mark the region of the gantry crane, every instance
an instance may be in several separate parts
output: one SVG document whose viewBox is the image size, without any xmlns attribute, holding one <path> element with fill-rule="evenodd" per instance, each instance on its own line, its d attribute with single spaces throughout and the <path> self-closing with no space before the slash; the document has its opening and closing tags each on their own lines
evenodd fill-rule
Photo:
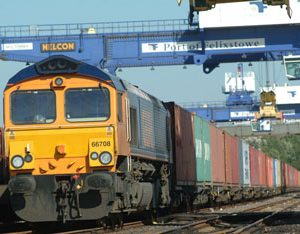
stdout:
<svg viewBox="0 0 300 234">
<path fill-rule="evenodd" d="M 69 56 L 99 67 L 113 73 L 119 68 L 128 67 L 182 65 L 182 66 L 191 64 L 202 65 L 204 73 L 209 73 L 222 63 L 265 61 L 282 61 L 284 56 L 300 56 L 299 40 L 300 36 L 300 24 L 294 24 L 284 27 L 280 25 L 258 25 L 252 28 L 247 26 L 227 28 L 207 28 L 203 31 L 188 25 L 186 20 L 175 20 L 153 21 L 140 22 L 98 23 L 88 24 L 45 25 L 0 27 L 0 60 L 9 61 L 18 61 L 28 63 L 37 62 L 50 56 L 58 54 Z"/>
<path fill-rule="evenodd" d="M 271 90 L 268 91 L 263 91 L 260 93 L 260 97 L 261 103 L 260 102 L 259 112 L 256 112 L 255 115 L 256 120 L 258 120 L 268 118 L 282 119 L 281 120 L 283 119 L 283 113 L 278 111 L 276 104 L 276 94 Z"/>
<path fill-rule="evenodd" d="M 189 0 L 190 9 L 189 18 L 189 22 L 191 23 L 193 22 L 194 12 L 205 11 L 215 8 L 216 4 L 226 3 L 243 2 L 250 2 L 250 0 Z M 263 3 L 268 5 L 277 6 L 281 6 L 281 7 L 285 5 L 286 7 L 287 13 L 290 18 L 291 18 L 292 13 L 289 0 L 263 0 Z M 182 0 L 177 0 L 178 5 L 181 5 Z"/>
</svg>

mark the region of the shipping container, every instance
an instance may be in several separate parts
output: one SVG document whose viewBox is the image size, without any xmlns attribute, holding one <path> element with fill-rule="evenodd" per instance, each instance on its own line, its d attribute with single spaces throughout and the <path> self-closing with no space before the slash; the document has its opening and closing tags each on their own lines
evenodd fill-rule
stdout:
<svg viewBox="0 0 300 234">
<path fill-rule="evenodd" d="M 293 187 L 293 181 L 291 177 L 292 177 L 291 174 L 291 169 L 290 165 L 289 165 L 286 163 L 284 163 L 284 170 L 285 184 L 287 188 L 289 188 Z"/>
<path fill-rule="evenodd" d="M 276 180 L 277 174 L 276 176 L 277 170 L 276 159 L 273 159 L 273 183 L 274 187 L 278 186 L 276 184 Z"/>
<path fill-rule="evenodd" d="M 225 156 L 224 154 L 225 160 L 225 180 L 226 184 L 232 184 L 232 169 L 233 171 L 231 160 L 231 140 L 230 135 L 226 134 L 226 132 L 224 132 L 224 138 Z"/>
<path fill-rule="evenodd" d="M 287 166 L 287 173 L 288 187 L 293 187 L 294 183 L 293 180 L 293 174 L 292 167 L 290 165 L 286 164 Z"/>
<path fill-rule="evenodd" d="M 274 173 L 273 162 L 273 158 L 269 157 L 270 156 L 265 155 L 266 159 L 266 168 L 267 182 L 267 186 L 270 187 L 274 187 Z"/>
<path fill-rule="evenodd" d="M 298 187 L 298 172 L 296 168 L 294 168 L 294 186 L 297 187 Z"/>
<path fill-rule="evenodd" d="M 295 183 L 294 178 L 294 169 L 291 165 L 290 167 L 290 181 L 291 187 L 294 187 L 295 184 L 294 181 Z"/>
<path fill-rule="evenodd" d="M 281 161 L 279 160 L 277 160 L 277 178 L 279 179 L 276 179 L 276 184 L 278 187 L 282 185 L 282 172 L 281 167 L 282 169 Z"/>
<path fill-rule="evenodd" d="M 295 167 L 295 172 L 296 170 L 295 174 L 296 173 L 295 178 L 296 182 L 295 180 L 295 186 L 298 187 L 299 187 L 299 172 Z"/>
<path fill-rule="evenodd" d="M 274 183 L 276 187 L 280 187 L 281 185 L 281 164 L 279 160 L 275 159 L 273 160 L 274 164 Z"/>
<path fill-rule="evenodd" d="M 241 181 L 240 180 L 240 161 L 238 151 L 239 153 L 239 138 L 237 137 L 232 137 L 231 140 L 231 155 L 232 173 L 232 183 L 236 185 L 240 185 Z"/>
<path fill-rule="evenodd" d="M 244 140 L 240 140 L 239 142 L 239 146 L 240 170 L 240 178 L 241 184 L 245 186 L 249 186 L 250 184 L 250 168 L 249 149 L 249 144 L 247 144 Z"/>
<path fill-rule="evenodd" d="M 211 159 L 210 134 L 210 130 L 209 123 L 203 119 L 195 115 L 193 116 L 194 132 L 195 156 L 196 156 L 196 174 L 197 182 L 211 182 Z"/>
<path fill-rule="evenodd" d="M 292 182 L 291 180 L 292 183 L 292 187 L 295 187 L 295 178 L 294 173 L 295 175 L 295 170 L 291 165 L 291 178 Z"/>
<path fill-rule="evenodd" d="M 266 187 L 267 185 L 267 181 L 266 164 L 266 156 L 263 152 L 259 151 L 258 155 L 259 167 L 259 182 L 260 186 Z"/>
<path fill-rule="evenodd" d="M 290 181 L 291 187 L 294 187 L 294 170 L 292 166 L 290 166 Z"/>
<path fill-rule="evenodd" d="M 221 183 L 225 183 L 225 163 L 224 150 L 225 152 L 224 145 L 224 137 L 223 132 L 219 129 L 212 125 L 210 125 L 211 155 L 212 176 L 212 182 L 220 184 Z"/>
<path fill-rule="evenodd" d="M 171 125 L 172 143 L 176 176 L 176 178 L 174 178 L 178 185 L 195 185 L 196 179 L 195 164 L 195 152 L 193 130 L 193 126 L 192 115 L 191 113 L 172 102 L 165 103 L 165 104 L 171 114 Z"/>
<path fill-rule="evenodd" d="M 298 187 L 300 187 L 300 172 L 298 170 Z"/>
<path fill-rule="evenodd" d="M 258 162 L 259 151 L 252 146 L 249 146 L 250 165 L 250 178 L 251 186 L 259 186 L 260 184 L 260 179 L 259 181 L 260 176 L 259 171 L 260 173 L 259 166 L 259 160 Z"/>
<path fill-rule="evenodd" d="M 227 184 L 240 184 L 240 175 L 239 168 L 240 168 L 239 164 L 238 150 L 239 142 L 238 138 L 232 136 L 225 132 L 224 131 L 225 141 L 225 180 Z"/>
<path fill-rule="evenodd" d="M 298 177 L 296 168 L 292 167 L 292 175 L 293 179 L 292 177 L 293 183 L 293 187 L 297 187 L 298 181 Z"/>
<path fill-rule="evenodd" d="M 294 175 L 295 171 L 294 173 L 295 169 L 291 166 L 290 165 L 291 175 L 291 182 L 293 187 L 295 187 L 295 177 Z"/>
<path fill-rule="evenodd" d="M 287 174 L 287 167 L 285 162 L 281 162 L 281 166 L 282 172 L 281 178 L 282 185 L 285 189 L 288 185 Z"/>
</svg>

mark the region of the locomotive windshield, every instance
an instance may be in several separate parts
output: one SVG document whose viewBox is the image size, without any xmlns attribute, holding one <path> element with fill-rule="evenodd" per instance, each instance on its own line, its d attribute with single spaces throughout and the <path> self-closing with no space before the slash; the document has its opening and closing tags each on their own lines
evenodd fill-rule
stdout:
<svg viewBox="0 0 300 234">
<path fill-rule="evenodd" d="M 104 121 L 108 119 L 110 115 L 110 105 L 109 90 L 105 88 L 85 88 L 83 89 L 70 89 L 66 91 L 65 98 L 65 103 L 66 119 L 70 122 L 85 122 L 100 121 Z"/>
<path fill-rule="evenodd" d="M 43 90 L 33 90 L 29 91 L 17 91 L 12 93 L 11 98 L 11 119 L 14 124 L 40 124 L 51 123 L 55 120 L 56 116 L 56 112 L 55 95 L 53 91 Z"/>
</svg>

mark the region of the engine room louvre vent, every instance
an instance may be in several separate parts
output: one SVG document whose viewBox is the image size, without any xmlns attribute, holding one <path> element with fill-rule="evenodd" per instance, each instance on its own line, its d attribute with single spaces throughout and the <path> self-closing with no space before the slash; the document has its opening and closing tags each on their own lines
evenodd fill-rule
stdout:
<svg viewBox="0 0 300 234">
<path fill-rule="evenodd" d="M 40 74 L 49 74 L 68 73 L 75 73 L 79 70 L 80 62 L 78 61 L 65 56 L 59 55 L 57 56 L 52 56 L 49 58 L 43 60 L 35 65 L 36 69 L 36 71 Z"/>
</svg>

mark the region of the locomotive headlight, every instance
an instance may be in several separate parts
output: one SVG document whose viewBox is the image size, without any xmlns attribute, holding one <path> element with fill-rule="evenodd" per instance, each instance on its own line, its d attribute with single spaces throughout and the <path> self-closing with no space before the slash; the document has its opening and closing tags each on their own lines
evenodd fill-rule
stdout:
<svg viewBox="0 0 300 234">
<path fill-rule="evenodd" d="M 108 152 L 102 152 L 99 157 L 99 159 L 100 163 L 104 165 L 108 165 L 112 160 L 112 155 Z"/>
<path fill-rule="evenodd" d="M 25 158 L 25 162 L 29 163 L 32 162 L 33 158 L 31 154 L 26 154 Z"/>
<path fill-rule="evenodd" d="M 61 86 L 63 83 L 63 79 L 60 77 L 59 77 L 55 79 L 55 85 L 57 86 Z"/>
<path fill-rule="evenodd" d="M 24 164 L 24 160 L 22 156 L 18 155 L 16 155 L 12 157 L 11 162 L 12 166 L 17 169 L 21 168 Z"/>
<path fill-rule="evenodd" d="M 90 157 L 93 161 L 94 160 L 98 159 L 98 153 L 94 152 L 93 151 L 90 155 Z"/>
</svg>

